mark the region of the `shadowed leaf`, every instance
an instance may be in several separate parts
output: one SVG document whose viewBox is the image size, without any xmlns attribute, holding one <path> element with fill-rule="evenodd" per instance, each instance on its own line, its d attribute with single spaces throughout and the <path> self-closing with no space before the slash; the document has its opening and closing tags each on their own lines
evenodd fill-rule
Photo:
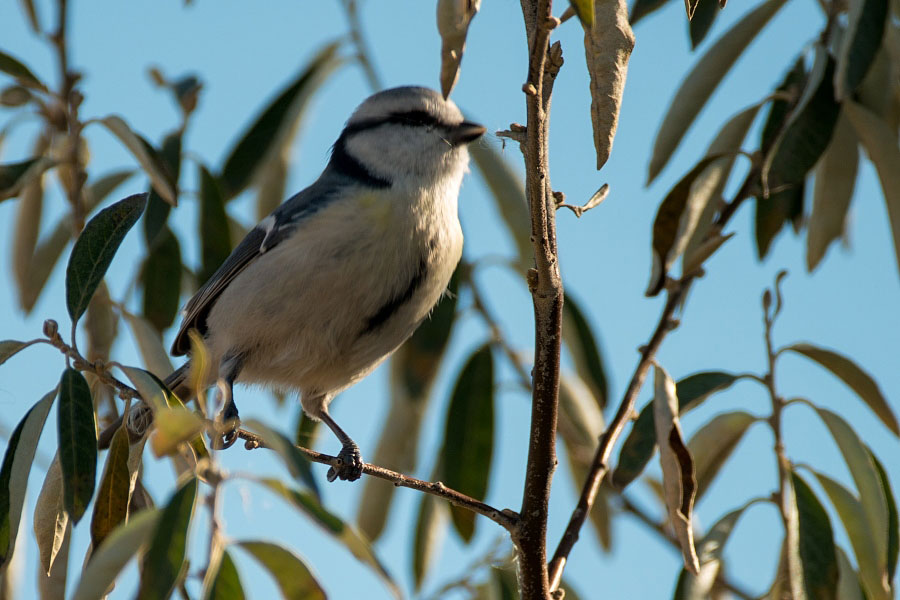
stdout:
<svg viewBox="0 0 900 600">
<path fill-rule="evenodd" d="M 213 577 L 211 586 L 204 596 L 204 600 L 244 600 L 245 596 L 238 572 L 230 554 L 224 550 L 217 571 Z"/>
<path fill-rule="evenodd" d="M 175 190 L 163 160 L 148 143 L 135 133 L 121 117 L 114 115 L 97 120 L 119 139 L 122 144 L 129 150 L 150 180 L 153 187 L 162 198 L 171 205 L 175 205 L 176 199 Z"/>
<path fill-rule="evenodd" d="M 10 358 L 25 348 L 33 344 L 35 342 L 22 342 L 14 340 L 4 340 L 0 342 L 0 366 Z"/>
<path fill-rule="evenodd" d="M 291 442 L 286 436 L 256 420 L 251 419 L 244 422 L 245 426 L 259 434 L 266 444 L 280 456 L 291 475 L 305 483 L 316 498 L 320 497 L 318 486 L 311 470 L 310 462 Z"/>
<path fill-rule="evenodd" d="M 791 472 L 791 476 L 798 517 L 798 549 L 802 568 L 804 585 L 808 599 L 825 600 L 836 600 L 836 589 L 838 581 L 838 568 L 832 529 L 827 513 L 810 488 L 795 472 Z"/>
<path fill-rule="evenodd" d="M 719 414 L 699 429 L 688 443 L 688 448 L 693 459 L 697 483 L 696 501 L 698 502 L 705 493 L 725 462 L 730 456 L 748 428 L 758 419 L 752 415 L 742 411 L 736 411 Z"/>
<path fill-rule="evenodd" d="M 252 555 L 272 576 L 277 584 L 282 596 L 286 600 L 325 600 L 326 596 L 321 586 L 316 580 L 304 562 L 295 554 L 275 544 L 259 541 L 243 541 L 236 544 Z"/>
<path fill-rule="evenodd" d="M 158 522 L 149 547 L 142 560 L 138 600 L 164 600 L 168 599 L 180 575 L 185 558 L 188 530 L 193 512 L 197 491 L 197 479 L 191 478 L 175 491 L 168 504 L 161 510 Z"/>
<path fill-rule="evenodd" d="M 142 301 L 142 312 L 147 321 L 160 333 L 171 326 L 178 314 L 180 302 L 181 280 L 180 274 L 182 269 L 181 251 L 178 239 L 168 226 L 164 226 L 155 238 L 155 242 L 148 250 L 148 254 L 141 269 Z"/>
<path fill-rule="evenodd" d="M 494 404 L 493 359 L 490 347 L 486 345 L 477 350 L 468 360 L 456 381 L 451 398 L 445 426 L 444 442 L 441 457 L 443 473 L 442 479 L 447 486 L 482 501 L 487 493 L 494 443 Z M 457 507 L 451 507 L 454 527 L 466 543 L 472 539 L 475 529 L 475 513 Z"/>
<path fill-rule="evenodd" d="M 34 74 L 27 66 L 12 56 L 4 52 L 0 51 L 0 71 L 11 76 L 25 86 L 40 90 L 46 91 L 46 87 Z"/>
<path fill-rule="evenodd" d="M 27 160 L 15 163 L 0 164 L 0 202 L 18 195 L 26 185 L 34 180 L 57 163 L 53 160 L 45 157 L 36 157 Z"/>
<path fill-rule="evenodd" d="M 156 246 L 158 236 L 165 228 L 173 204 L 167 201 L 151 186 L 149 192 L 147 207 L 144 214 L 143 223 L 144 238 L 149 249 Z M 182 148 L 182 131 L 178 130 L 167 135 L 164 139 L 157 157 L 161 165 L 165 167 L 165 174 L 176 193 L 181 170 Z M 147 152 L 152 155 L 157 155 L 156 150 L 147 144 Z"/>
<path fill-rule="evenodd" d="M 127 430 L 123 427 L 119 427 L 112 439 L 107 457 L 106 464 L 98 491 L 91 522 L 91 539 L 93 548 L 99 548 L 102 542 L 116 526 L 125 521 L 128 511 L 128 507 L 133 484 L 133 478 L 128 465 L 129 451 L 129 443 Z"/>
<path fill-rule="evenodd" d="M 843 100 L 852 94 L 861 84 L 873 62 L 880 47 L 885 29 L 885 22 L 888 12 L 889 0 L 851 0 L 849 4 L 847 27 L 842 37 L 842 43 L 838 53 L 837 68 L 834 74 L 833 83 L 837 98 Z"/>
<path fill-rule="evenodd" d="M 225 200 L 218 182 L 215 177 L 201 164 L 199 168 L 200 192 L 200 207 L 199 229 L 201 244 L 202 265 L 198 275 L 198 281 L 208 281 L 228 257 L 232 249 L 229 234 L 228 220 L 225 208 Z"/>
<path fill-rule="evenodd" d="M 721 8 L 718 0 L 697 0 L 694 15 L 690 18 L 689 30 L 692 49 L 696 49 L 704 39 L 711 28 Z"/>
<path fill-rule="evenodd" d="M 416 522 L 412 558 L 413 562 L 412 566 L 415 590 L 420 589 L 430 568 L 434 565 L 443 542 L 447 526 L 448 516 L 447 506 L 440 500 L 429 494 L 422 494 L 420 502 Z"/>
<path fill-rule="evenodd" d="M 631 25 L 633 26 L 644 17 L 662 7 L 668 0 L 636 0 L 633 5 L 631 14 L 629 18 Z"/>
<path fill-rule="evenodd" d="M 39 439 L 48 413 L 58 391 L 54 389 L 37 402 L 25 415 L 10 435 L 0 470 L 0 568 L 8 564 L 14 549 L 24 502 L 27 483 Z"/>
<path fill-rule="evenodd" d="M 60 383 L 58 409 L 58 436 L 60 464 L 62 468 L 64 497 L 64 504 L 67 512 L 75 525 L 81 519 L 93 495 L 96 481 L 97 437 L 92 397 L 90 389 L 83 375 L 74 369 L 69 368 L 64 371 Z"/>
<path fill-rule="evenodd" d="M 137 194 L 126 198 L 101 211 L 87 223 L 73 247 L 66 270 L 66 299 L 68 312 L 74 323 L 79 319 L 87 307 L 97 287 L 102 280 L 119 246 L 127 233 L 136 222 L 144 208 L 146 201 L 146 194 Z"/>
<path fill-rule="evenodd" d="M 563 307 L 563 339 L 572 355 L 576 370 L 581 377 L 591 389 L 598 407 L 602 410 L 606 405 L 608 397 L 608 382 L 599 347 L 589 323 L 582 310 L 572 296 L 567 294 Z"/>
</svg>

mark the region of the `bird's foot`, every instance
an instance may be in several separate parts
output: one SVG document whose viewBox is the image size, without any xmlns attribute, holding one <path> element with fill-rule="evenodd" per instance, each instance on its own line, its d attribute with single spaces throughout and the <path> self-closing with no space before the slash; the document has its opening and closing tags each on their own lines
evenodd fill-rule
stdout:
<svg viewBox="0 0 900 600">
<path fill-rule="evenodd" d="M 349 481 L 354 481 L 360 478 L 362 473 L 363 462 L 360 451 L 357 445 L 351 442 L 350 444 L 345 444 L 338 455 L 338 462 L 329 469 L 327 473 L 327 478 L 330 483 L 339 478 L 339 479 Z"/>
<path fill-rule="evenodd" d="M 217 419 L 222 425 L 222 429 L 217 429 L 216 435 L 211 439 L 214 449 L 219 450 L 230 448 L 238 439 L 238 429 L 240 425 L 240 421 L 238 412 L 234 402 L 228 403 L 219 415 Z"/>
</svg>

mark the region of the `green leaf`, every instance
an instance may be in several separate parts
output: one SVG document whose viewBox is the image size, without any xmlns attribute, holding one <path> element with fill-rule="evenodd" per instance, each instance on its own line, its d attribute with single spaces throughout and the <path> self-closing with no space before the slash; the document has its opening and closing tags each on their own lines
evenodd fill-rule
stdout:
<svg viewBox="0 0 900 600">
<path fill-rule="evenodd" d="M 807 80 L 807 75 L 802 54 L 794 63 L 774 92 L 769 111 L 761 133 L 760 149 L 765 155 L 770 151 L 791 114 L 791 110 L 796 106 L 799 101 Z"/>
<path fill-rule="evenodd" d="M 84 569 L 72 600 L 94 600 L 105 596 L 110 586 L 115 582 L 123 568 L 132 557 L 151 540 L 163 511 L 155 508 L 147 508 L 135 514 L 126 523 L 122 523 L 109 534 L 100 547 L 95 549 L 90 560 Z"/>
<path fill-rule="evenodd" d="M 267 446 L 278 454 L 284 462 L 288 470 L 295 479 L 299 479 L 306 484 L 315 496 L 320 497 L 318 486 L 311 470 L 310 462 L 302 452 L 296 448 L 286 436 L 256 420 L 251 419 L 243 422 L 245 426 L 257 433 L 263 439 Z"/>
<path fill-rule="evenodd" d="M 4 340 L 0 342 L 0 366 L 10 358 L 25 348 L 35 343 L 36 342 L 22 342 L 14 340 Z"/>
<path fill-rule="evenodd" d="M 766 153 L 761 176 L 765 193 L 801 184 L 827 148 L 840 112 L 840 104 L 835 100 L 832 82 L 834 70 L 834 62 L 825 49 L 817 45 L 816 59 L 798 103 L 792 110 L 787 123 L 776 139 L 771 150 Z"/>
<path fill-rule="evenodd" d="M 881 481 L 868 449 L 848 423 L 836 414 L 825 409 L 817 408 L 817 412 L 829 430 L 838 446 L 859 492 L 863 511 L 871 539 L 875 544 L 876 554 L 879 558 L 879 568 L 886 571 L 889 521 L 887 502 Z"/>
<path fill-rule="evenodd" d="M 719 0 L 697 0 L 694 13 L 690 18 L 689 29 L 692 49 L 696 50 L 706 36 L 721 9 Z"/>
<path fill-rule="evenodd" d="M 495 200 L 501 216 L 510 234 L 518 252 L 520 264 L 531 266 L 533 262 L 533 248 L 531 242 L 531 221 L 522 178 L 500 154 L 485 144 L 471 144 L 468 149 L 471 156 Z"/>
<path fill-rule="evenodd" d="M 280 149 L 290 138 L 311 97 L 326 79 L 343 62 L 337 52 L 341 43 L 333 43 L 324 47 L 288 86 L 272 101 L 246 130 L 225 160 L 220 179 L 226 199 L 233 198 L 251 183 L 259 168 L 266 163 L 272 152 Z"/>
<path fill-rule="evenodd" d="M 66 273 L 66 298 L 68 311 L 73 322 L 77 321 L 85 311 L 97 287 L 102 280 L 119 246 L 127 233 L 140 217 L 146 203 L 146 194 L 137 194 L 126 198 L 101 211 L 88 222 L 76 241 L 70 256 Z"/>
<path fill-rule="evenodd" d="M 158 153 L 149 143 L 145 144 L 146 151 L 160 166 L 176 195 L 180 176 L 182 153 L 182 130 L 176 130 L 165 137 Z M 164 229 L 173 204 L 168 202 L 151 185 L 147 206 L 143 220 L 143 228 L 146 243 L 149 249 L 155 246 L 158 236 Z"/>
<path fill-rule="evenodd" d="M 35 157 L 27 160 L 15 163 L 0 164 L 0 202 L 18 195 L 27 184 L 55 165 L 56 161 L 46 157 Z"/>
<path fill-rule="evenodd" d="M 428 572 L 437 558 L 446 531 L 448 512 L 447 507 L 443 501 L 429 494 L 422 494 L 417 515 L 413 544 L 412 561 L 412 566 L 415 590 L 419 592 Z"/>
<path fill-rule="evenodd" d="M 598 344 L 589 323 L 582 310 L 572 296 L 567 293 L 563 307 L 563 339 L 572 356 L 576 371 L 590 388 L 600 409 L 605 408 L 608 398 L 608 382 Z"/>
<path fill-rule="evenodd" d="M 648 185 L 665 166 L 689 128 L 717 86 L 737 59 L 760 31 L 784 4 L 785 0 L 766 0 L 746 15 L 719 38 L 696 63 L 675 94 L 655 140 L 648 176 Z"/>
<path fill-rule="evenodd" d="M 395 597 L 402 597 L 400 590 L 374 552 L 369 541 L 338 517 L 323 507 L 317 498 L 313 494 L 287 487 L 277 479 L 261 479 L 257 481 L 312 519 L 320 528 L 339 542 L 357 558 L 360 562 L 369 567 L 384 581 Z"/>
<path fill-rule="evenodd" d="M 236 544 L 253 556 L 274 578 L 283 598 L 287 600 L 326 600 L 326 595 L 322 587 L 316 580 L 304 562 L 295 554 L 275 544 L 259 541 L 243 541 Z"/>
<path fill-rule="evenodd" d="M 734 411 L 720 414 L 701 427 L 694 435 L 688 443 L 688 448 L 693 458 L 697 483 L 696 503 L 700 500 L 749 427 L 757 421 L 757 417 L 742 411 Z"/>
<path fill-rule="evenodd" d="M 142 299 L 142 312 L 147 321 L 161 333 L 172 325 L 178 313 L 180 305 L 181 277 L 182 265 L 180 243 L 168 226 L 164 226 L 157 236 L 152 247 L 148 249 L 148 254 L 141 269 Z"/>
<path fill-rule="evenodd" d="M 93 403 L 90 388 L 83 375 L 74 369 L 68 368 L 62 374 L 59 388 L 58 419 L 58 432 L 59 454 L 63 477 L 64 507 L 75 525 L 81 519 L 93 495 L 96 481 L 97 437 Z"/>
<path fill-rule="evenodd" d="M 801 182 L 796 185 L 770 194 L 768 198 L 760 196 L 756 197 L 754 228 L 758 257 L 762 261 L 767 255 L 772 243 L 786 223 L 795 224 L 795 228 L 799 227 L 803 214 L 803 202 L 805 194 L 805 184 Z"/>
<path fill-rule="evenodd" d="M 662 7 L 668 0 L 636 0 L 633 5 L 631 14 L 629 19 L 632 26 L 636 25 L 639 20 Z"/>
<path fill-rule="evenodd" d="M 441 457 L 444 483 L 449 487 L 482 501 L 487 491 L 494 444 L 494 402 L 493 359 L 490 346 L 485 344 L 470 357 L 460 373 L 452 393 L 445 428 L 444 442 Z M 456 530 L 466 542 L 471 541 L 475 530 L 475 514 L 454 506 L 450 508 Z"/>
<path fill-rule="evenodd" d="M 798 517 L 798 545 L 799 555 L 802 566 L 804 585 L 808 598 L 819 600 L 836 600 L 836 590 L 839 576 L 832 529 L 827 513 L 813 492 L 801 477 L 792 471 L 791 476 Z"/>
<path fill-rule="evenodd" d="M 126 428 L 122 425 L 114 434 L 110 445 L 105 468 L 98 491 L 91 522 L 91 539 L 93 548 L 99 548 L 102 542 L 110 533 L 113 529 L 126 520 L 132 487 L 132 475 L 128 465 L 129 451 L 129 436 Z"/>
<path fill-rule="evenodd" d="M 191 478 L 178 488 L 166 506 L 162 509 L 156 529 L 149 547 L 142 561 L 138 600 L 168 599 L 180 575 L 185 558 L 188 530 L 192 516 L 197 493 L 197 479 Z"/>
<path fill-rule="evenodd" d="M 197 277 L 199 281 L 208 281 L 230 255 L 232 249 L 229 235 L 228 220 L 225 208 L 225 200 L 218 181 L 201 163 L 199 167 L 200 193 L 200 207 L 199 230 L 201 246 L 202 265 Z"/>
<path fill-rule="evenodd" d="M 808 222 L 807 245 L 807 268 L 811 272 L 816 268 L 831 243 L 843 235 L 847 220 L 847 214 L 853 195 L 859 160 L 858 141 L 854 130 L 846 114 L 842 113 L 836 125 L 833 137 L 816 168 L 812 211 Z"/>
<path fill-rule="evenodd" d="M 25 415 L 9 437 L 0 472 L 0 567 L 7 565 L 13 553 L 25 497 L 27 483 L 39 439 L 48 413 L 58 392 L 54 389 L 37 402 Z"/>
<path fill-rule="evenodd" d="M 852 0 L 849 4 L 847 27 L 843 34 L 841 46 L 838 53 L 837 68 L 834 77 L 834 88 L 838 99 L 842 100 L 848 98 L 861 84 L 874 61 L 881 44 L 885 29 L 885 23 L 888 12 L 889 0 Z"/>
<path fill-rule="evenodd" d="M 700 213 L 700 207 L 689 207 L 688 202 L 691 197 L 691 190 L 694 182 L 713 161 L 723 158 L 719 155 L 705 156 L 672 188 L 659 206 L 653 225 L 652 262 L 650 282 L 645 295 L 649 297 L 655 296 L 663 289 L 668 271 L 684 250 L 696 226 Z"/>
<path fill-rule="evenodd" d="M 204 600 L 244 600 L 245 596 L 238 572 L 234 563 L 230 555 L 227 551 L 223 551 L 222 557 L 210 587 L 206 594 L 203 596 Z"/>
<path fill-rule="evenodd" d="M 891 131 L 891 127 L 882 119 L 867 109 L 850 100 L 846 100 L 843 105 L 869 158 L 876 168 L 883 191 L 893 238 L 898 267 L 900 267 L 900 149 L 897 144 L 897 139 Z"/>
<path fill-rule="evenodd" d="M 5 52 L 0 51 L 0 71 L 11 76 L 25 86 L 44 91 L 48 91 L 46 87 L 33 73 L 28 67 L 18 60 Z"/>
<path fill-rule="evenodd" d="M 594 20 L 594 0 L 570 0 L 570 5 L 574 10 L 579 19 L 585 27 L 592 27 Z"/>
<path fill-rule="evenodd" d="M 176 202 L 176 193 L 163 160 L 147 142 L 133 131 L 121 117 L 113 115 L 97 120 L 119 139 L 122 144 L 129 150 L 149 178 L 153 187 L 166 202 L 174 206 Z"/>
<path fill-rule="evenodd" d="M 157 378 L 147 371 L 139 368 L 124 366 L 120 366 L 121 369 L 132 383 L 140 395 L 145 404 L 156 410 L 164 409 L 169 407 L 169 392 L 164 385 Z"/>
<path fill-rule="evenodd" d="M 646 405 L 633 425 L 631 431 L 623 444 L 618 463 L 612 477 L 613 484 L 622 490 L 639 476 L 651 458 L 656 447 L 654 419 L 651 402 Z M 677 382 L 676 393 L 679 403 L 679 414 L 683 414 L 698 405 L 714 393 L 728 388 L 738 379 L 737 375 L 719 371 L 710 371 L 693 374 Z"/>
<path fill-rule="evenodd" d="M 814 361 L 829 371 L 841 380 L 857 394 L 869 407 L 891 432 L 900 437 L 900 427 L 894 414 L 874 379 L 849 359 L 833 351 L 806 343 L 798 343 L 787 347 L 782 350 L 796 352 Z"/>
<path fill-rule="evenodd" d="M 896 573 L 898 562 L 898 552 L 900 552 L 900 535 L 898 519 L 898 510 L 894 494 L 888 477 L 885 469 L 877 457 L 871 449 L 867 447 L 871 459 L 878 473 L 880 479 L 888 510 L 888 540 L 887 571 L 888 583 L 892 582 Z"/>
<path fill-rule="evenodd" d="M 836 549 L 839 571 L 839 579 L 837 593 L 838 600 L 865 600 L 865 595 L 858 574 L 849 560 L 846 554 L 841 547 L 837 546 Z"/>
<path fill-rule="evenodd" d="M 874 540 L 875 533 L 869 527 L 863 506 L 857 497 L 844 486 L 822 473 L 814 472 L 837 512 L 846 532 L 859 564 L 862 583 L 871 599 L 889 599 L 890 595 L 886 587 L 885 573 L 882 568 L 884 564 L 880 559 L 877 545 Z"/>
</svg>

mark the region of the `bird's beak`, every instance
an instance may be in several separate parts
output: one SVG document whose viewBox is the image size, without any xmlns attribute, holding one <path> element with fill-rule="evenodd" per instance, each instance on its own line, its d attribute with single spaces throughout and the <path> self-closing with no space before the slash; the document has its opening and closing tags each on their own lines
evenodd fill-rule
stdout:
<svg viewBox="0 0 900 600">
<path fill-rule="evenodd" d="M 469 143 L 481 137 L 486 132 L 486 128 L 481 125 L 466 121 L 463 122 L 451 128 L 449 132 L 449 140 L 453 146 Z"/>
</svg>

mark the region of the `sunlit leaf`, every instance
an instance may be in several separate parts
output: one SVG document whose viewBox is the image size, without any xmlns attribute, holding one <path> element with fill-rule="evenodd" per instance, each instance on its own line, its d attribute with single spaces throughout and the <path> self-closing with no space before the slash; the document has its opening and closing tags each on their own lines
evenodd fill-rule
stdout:
<svg viewBox="0 0 900 600">
<path fill-rule="evenodd" d="M 812 211 L 808 222 L 806 267 L 812 272 L 824 256 L 829 245 L 844 234 L 847 218 L 847 214 L 853 194 L 859 160 L 858 141 L 854 130 L 846 115 L 842 114 L 838 119 L 832 139 L 816 168 Z"/>
<path fill-rule="evenodd" d="M 700 500 L 749 427 L 758 419 L 752 415 L 742 411 L 733 411 L 719 414 L 699 429 L 690 440 L 687 445 L 694 462 L 697 485 L 696 502 Z"/>
<path fill-rule="evenodd" d="M 156 457 L 169 456 L 177 452 L 181 444 L 191 440 L 204 430 L 204 424 L 202 418 L 188 409 L 179 407 L 157 410 L 154 415 L 155 432 L 150 439 L 151 449 Z"/>
<path fill-rule="evenodd" d="M 846 100 L 843 105 L 868 156 L 876 168 L 883 191 L 892 232 L 897 260 L 900 268 L 900 149 L 897 144 L 897 139 L 891 132 L 891 127 L 875 114 L 850 100 Z"/>
<path fill-rule="evenodd" d="M 570 0 L 569 3 L 584 26 L 590 27 L 594 21 L 594 0 Z"/>
<path fill-rule="evenodd" d="M 162 509 L 149 547 L 142 560 L 139 592 L 137 597 L 139 600 L 168 599 L 177 581 L 185 559 L 188 530 L 193 512 L 197 491 L 197 479 L 191 478 L 177 489 L 166 506 Z"/>
<path fill-rule="evenodd" d="M 791 351 L 802 355 L 814 361 L 829 371 L 841 380 L 856 393 L 894 434 L 900 437 L 900 427 L 893 412 L 875 380 L 848 358 L 831 350 L 805 343 L 798 343 L 784 348 L 783 351 Z"/>
<path fill-rule="evenodd" d="M 885 469 L 875 454 L 871 450 L 867 448 L 871 459 L 876 469 L 882 484 L 882 489 L 885 496 L 888 512 L 888 543 L 887 566 L 887 574 L 888 582 L 892 582 L 896 573 L 898 562 L 898 554 L 900 554 L 900 532 L 898 529 L 900 522 L 895 496 Z"/>
<path fill-rule="evenodd" d="M 852 94 L 864 79 L 878 52 L 885 29 L 885 22 L 888 12 L 889 0 L 851 0 L 849 4 L 847 26 L 842 37 L 842 43 L 838 53 L 837 66 L 833 82 L 837 98 L 843 100 Z"/>
<path fill-rule="evenodd" d="M 235 565 L 230 555 L 227 551 L 223 551 L 222 556 L 217 569 L 214 575 L 209 589 L 204 596 L 204 600 L 244 600 L 245 597 L 242 585 Z"/>
<path fill-rule="evenodd" d="M 168 172 L 159 155 L 152 151 L 152 147 L 145 143 L 129 126 L 122 118 L 116 115 L 111 115 L 99 120 L 131 153 L 149 178 L 154 188 L 161 197 L 167 202 L 174 205 L 176 198 L 175 190 L 170 180 Z"/>
<path fill-rule="evenodd" d="M 259 541 L 243 541 L 236 544 L 252 555 L 272 576 L 277 584 L 282 596 L 286 600 L 325 600 L 326 596 L 321 586 L 316 580 L 304 562 L 295 554 L 275 544 Z"/>
<path fill-rule="evenodd" d="M 412 566 L 415 590 L 419 591 L 427 574 L 436 561 L 445 536 L 448 522 L 448 510 L 445 502 L 429 494 L 422 494 L 416 519 L 412 559 Z"/>
<path fill-rule="evenodd" d="M 318 486 L 312 472 L 309 460 L 294 446 L 288 438 L 279 432 L 258 421 L 251 419 L 244 422 L 244 425 L 258 434 L 272 450 L 276 452 L 283 461 L 291 475 L 296 479 L 300 479 L 312 491 L 315 496 L 319 497 Z"/>
<path fill-rule="evenodd" d="M 458 377 L 452 393 L 445 426 L 444 444 L 441 454 L 442 480 L 447 486 L 482 501 L 487 493 L 494 443 L 494 404 L 493 359 L 490 347 L 486 345 L 477 350 L 468 360 Z M 455 529 L 467 543 L 474 535 L 476 522 L 474 513 L 457 507 L 450 507 Z"/>
<path fill-rule="evenodd" d="M 55 388 L 37 402 L 25 415 L 9 437 L 0 472 L 0 567 L 7 565 L 12 555 L 14 549 L 24 502 L 27 483 L 39 439 L 48 413 L 57 393 Z"/>
<path fill-rule="evenodd" d="M 466 37 L 470 23 L 480 6 L 480 0 L 437 0 L 437 28 L 442 41 L 440 80 L 443 97 L 447 99 L 458 78 L 461 60 L 465 49 Z M 593 0 L 587 0 L 588 4 Z"/>
<path fill-rule="evenodd" d="M 33 522 L 33 527 L 38 548 L 42 576 L 48 576 L 52 572 L 56 559 L 64 550 L 71 532 L 71 523 L 63 504 L 63 481 L 58 452 L 49 467 L 35 506 Z M 59 556 L 64 560 L 66 556 Z"/>
<path fill-rule="evenodd" d="M 64 504 L 67 512 L 75 525 L 81 519 L 93 495 L 96 481 L 97 446 L 97 435 L 91 391 L 83 375 L 74 369 L 68 368 L 64 372 L 60 381 L 58 409 L 58 433 L 59 455 L 63 478 Z"/>
<path fill-rule="evenodd" d="M 141 548 L 151 540 L 163 511 L 150 508 L 141 511 L 129 519 L 127 523 L 122 523 L 108 535 L 101 546 L 94 551 L 82 574 L 71 600 L 96 600 L 103 597 L 111 585 L 115 582 L 124 566 L 136 555 Z"/>
<path fill-rule="evenodd" d="M 586 64 L 590 78 L 591 116 L 593 139 L 597 158 L 596 167 L 599 171 L 609 158 L 617 128 L 621 103 L 624 91 L 628 62 L 636 41 L 628 20 L 627 8 L 625 0 L 606 0 L 594 2 L 595 15 L 592 25 L 584 25 L 584 40 Z M 562 62 L 561 48 L 556 54 L 551 47 L 550 59 L 560 66 Z"/>
<path fill-rule="evenodd" d="M 674 531 L 682 552 L 685 568 L 694 575 L 698 574 L 699 564 L 693 537 L 692 511 L 696 490 L 696 482 L 692 457 L 684 442 L 678 418 L 679 402 L 677 397 L 675 383 L 661 367 L 655 365 L 654 370 L 655 390 L 653 402 L 653 410 L 657 444 L 660 449 L 660 457 L 666 506 L 670 523 Z"/>
<path fill-rule="evenodd" d="M 632 429 L 623 444 L 618 463 L 612 477 L 613 484 L 622 489 L 639 476 L 649 461 L 656 447 L 654 417 L 651 403 L 647 404 L 633 424 Z M 679 404 L 679 414 L 683 414 L 698 405 L 714 393 L 728 388 L 739 378 L 735 375 L 719 371 L 708 371 L 694 374 L 683 379 L 677 383 L 676 392 Z"/>
<path fill-rule="evenodd" d="M 146 201 L 146 194 L 138 194 L 123 199 L 100 212 L 88 222 L 76 241 L 69 258 L 66 274 L 66 297 L 68 312 L 73 321 L 77 321 L 87 307 L 97 287 L 102 280 L 119 246 L 127 233 L 136 222 L 144 208 Z"/>
<path fill-rule="evenodd" d="M 0 51 L 0 71 L 11 76 L 24 85 L 38 90 L 47 91 L 46 87 L 34 74 L 27 66 L 12 56 L 4 52 Z"/>
<path fill-rule="evenodd" d="M 159 333 L 170 327 L 178 314 L 180 302 L 182 259 L 180 245 L 178 239 L 168 226 L 164 226 L 157 235 L 152 246 L 148 248 L 148 254 L 141 268 L 142 302 L 142 312 L 147 321 L 153 325 Z"/>
<path fill-rule="evenodd" d="M 581 377 L 590 387 L 596 401 L 601 410 L 605 407 L 608 399 L 608 382 L 599 347 L 590 325 L 584 313 L 572 296 L 567 293 L 563 307 L 563 339 L 572 356 L 576 370 Z"/>
<path fill-rule="evenodd" d="M 33 181 L 47 170 L 55 165 L 56 161 L 46 157 L 36 157 L 27 160 L 15 163 L 0 164 L 0 202 L 18 195 L 28 183 Z"/>
<path fill-rule="evenodd" d="M 140 395 L 144 403 L 156 410 L 166 409 L 169 405 L 167 396 L 169 395 L 165 387 L 150 373 L 142 369 L 125 366 L 120 366 L 122 370 L 126 375 Z"/>
<path fill-rule="evenodd" d="M 839 577 L 837 591 L 837 596 L 838 600 L 865 600 L 865 596 L 859 578 L 858 574 L 849 560 L 845 552 L 837 545 L 836 553 L 839 571 Z"/>
<path fill-rule="evenodd" d="M 733 64 L 759 32 L 784 4 L 785 0 L 766 0 L 751 11 L 720 37 L 695 64 L 675 94 L 655 140 L 648 176 L 648 183 L 652 182 L 666 164 L 700 111 Z"/>
<path fill-rule="evenodd" d="M 119 427 L 112 439 L 107 457 L 106 464 L 98 490 L 91 523 L 91 533 L 92 547 L 99 548 L 102 542 L 116 526 L 125 521 L 128 511 L 130 496 L 137 473 L 131 474 L 128 464 L 129 452 L 129 443 L 127 430 L 123 427 Z"/>
<path fill-rule="evenodd" d="M 827 513 L 810 488 L 795 472 L 790 472 L 798 518 L 798 548 L 802 569 L 804 585 L 807 597 L 811 600 L 836 600 L 836 590 L 838 579 L 838 568 L 832 529 Z"/>
<path fill-rule="evenodd" d="M 234 197 L 250 184 L 258 169 L 266 163 L 271 152 L 278 151 L 291 135 L 309 100 L 314 93 L 343 60 L 336 54 L 340 43 L 333 43 L 324 47 L 288 86 L 262 112 L 243 134 L 224 162 L 220 179 L 227 199 Z"/>
</svg>

